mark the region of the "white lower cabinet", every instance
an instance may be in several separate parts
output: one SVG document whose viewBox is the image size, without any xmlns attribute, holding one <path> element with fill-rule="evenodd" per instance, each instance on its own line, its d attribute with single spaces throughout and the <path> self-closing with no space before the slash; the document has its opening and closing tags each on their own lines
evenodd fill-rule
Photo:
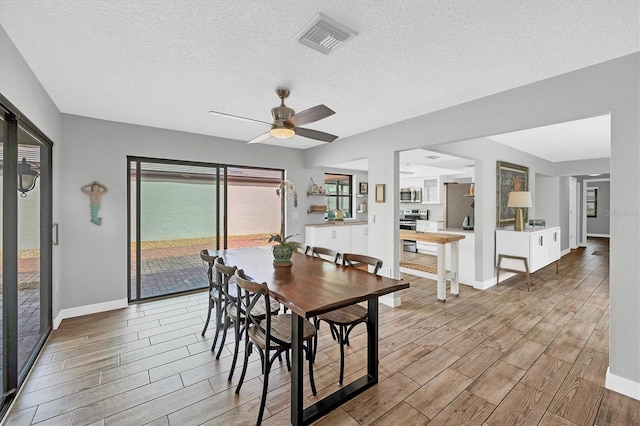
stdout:
<svg viewBox="0 0 640 426">
<path fill-rule="evenodd" d="M 368 225 L 350 225 L 351 231 L 350 252 L 353 253 L 368 255 Z"/>
<path fill-rule="evenodd" d="M 345 225 L 331 226 L 327 225 L 317 226 L 305 226 L 305 241 L 307 245 L 312 246 L 324 247 L 335 250 L 341 253 L 351 253 L 368 254 L 368 224 L 363 224 Z"/>
<path fill-rule="evenodd" d="M 496 230 L 496 263 L 500 254 L 522 257 L 527 259 L 530 272 L 534 272 L 556 261 L 560 258 L 560 227 L 548 227 L 550 228 L 539 229 L 528 231 Z M 503 259 L 502 266 L 506 268 L 514 269 L 523 270 L 522 263 L 511 259 Z"/>
</svg>

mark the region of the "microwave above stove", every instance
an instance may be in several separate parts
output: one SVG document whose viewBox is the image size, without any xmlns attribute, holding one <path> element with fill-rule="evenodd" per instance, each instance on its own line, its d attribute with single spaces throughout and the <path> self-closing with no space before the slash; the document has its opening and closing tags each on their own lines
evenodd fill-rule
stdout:
<svg viewBox="0 0 640 426">
<path fill-rule="evenodd" d="M 407 203 L 418 203 L 422 202 L 422 190 L 419 188 L 400 188 L 400 202 Z"/>
</svg>

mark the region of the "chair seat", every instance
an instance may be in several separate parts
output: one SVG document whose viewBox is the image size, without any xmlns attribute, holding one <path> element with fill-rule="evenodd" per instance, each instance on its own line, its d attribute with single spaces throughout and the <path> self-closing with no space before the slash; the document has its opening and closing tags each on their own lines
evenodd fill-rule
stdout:
<svg viewBox="0 0 640 426">
<path fill-rule="evenodd" d="M 317 319 L 339 325 L 347 325 L 364 320 L 367 315 L 367 309 L 357 304 L 351 305 L 319 315 Z"/>
<path fill-rule="evenodd" d="M 269 349 L 277 349 L 282 347 L 273 341 L 273 339 L 283 342 L 289 347 L 291 344 L 291 314 L 282 314 L 271 317 L 271 335 L 272 339 Z M 264 330 L 263 330 L 253 326 L 247 332 L 256 345 L 263 349 L 266 348 Z M 312 339 L 316 333 L 316 327 L 308 321 L 303 321 L 303 340 L 307 340 Z"/>
</svg>

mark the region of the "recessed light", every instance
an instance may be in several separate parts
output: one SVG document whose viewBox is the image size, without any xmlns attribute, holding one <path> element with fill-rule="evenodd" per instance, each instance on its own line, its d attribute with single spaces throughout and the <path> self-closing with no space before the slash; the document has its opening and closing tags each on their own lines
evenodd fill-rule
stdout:
<svg viewBox="0 0 640 426">
<path fill-rule="evenodd" d="M 440 156 L 434 155 L 428 155 L 430 156 L 426 156 L 425 158 L 433 160 L 441 158 Z"/>
<path fill-rule="evenodd" d="M 595 173 L 597 174 L 589 174 L 589 176 L 593 177 L 602 175 L 599 173 Z"/>
</svg>

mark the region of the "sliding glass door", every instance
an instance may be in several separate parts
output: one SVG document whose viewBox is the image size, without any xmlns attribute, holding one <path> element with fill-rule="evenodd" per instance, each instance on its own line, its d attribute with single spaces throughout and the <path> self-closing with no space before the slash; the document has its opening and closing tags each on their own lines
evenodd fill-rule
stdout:
<svg viewBox="0 0 640 426">
<path fill-rule="evenodd" d="M 1 162 L 0 169 L 2 193 L 0 198 L 2 217 L 2 223 L 0 263 L 2 268 L 0 283 L 2 287 L 0 308 L 2 313 L 0 317 L 2 369 L 2 410 L 11 401 L 28 372 L 51 329 L 51 163 L 52 144 L 11 106 L 3 98 L 0 109 L 1 143 Z"/>
<path fill-rule="evenodd" d="M 128 157 L 129 179 L 129 246 L 130 250 L 129 285 L 129 301 L 136 301 L 207 288 L 208 282 L 199 254 L 200 250 L 262 245 L 267 245 L 269 234 L 278 232 L 280 220 L 280 200 L 275 194 L 275 189 L 282 180 L 283 171 L 211 164 L 135 157 Z"/>
</svg>

